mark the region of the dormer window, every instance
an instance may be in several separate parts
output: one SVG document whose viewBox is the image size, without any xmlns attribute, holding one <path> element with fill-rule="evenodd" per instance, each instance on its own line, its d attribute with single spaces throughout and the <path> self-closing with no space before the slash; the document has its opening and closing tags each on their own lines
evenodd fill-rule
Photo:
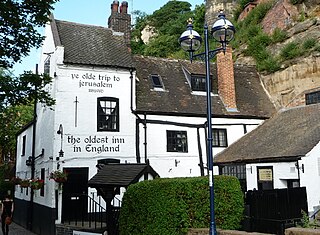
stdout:
<svg viewBox="0 0 320 235">
<path fill-rule="evenodd" d="M 306 101 L 306 105 L 314 104 L 319 103 L 320 103 L 320 91 L 315 91 L 317 92 L 314 92 L 306 94 L 306 98 L 305 96 Z"/>
<path fill-rule="evenodd" d="M 152 74 L 151 73 L 150 78 L 152 82 L 153 87 L 156 88 L 164 89 L 162 81 L 160 76 L 156 74 Z"/>
<path fill-rule="evenodd" d="M 206 90 L 206 79 L 204 75 L 191 75 L 191 87 L 192 91 L 201 91 L 205 92 Z"/>
</svg>

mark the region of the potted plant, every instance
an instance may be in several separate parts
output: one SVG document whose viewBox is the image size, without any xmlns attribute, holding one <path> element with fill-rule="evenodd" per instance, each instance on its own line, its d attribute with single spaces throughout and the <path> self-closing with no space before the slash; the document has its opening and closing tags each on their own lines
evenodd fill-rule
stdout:
<svg viewBox="0 0 320 235">
<path fill-rule="evenodd" d="M 54 172 L 53 170 L 50 174 L 50 177 L 49 178 L 54 180 L 54 181 L 59 183 L 63 183 L 67 181 L 67 175 L 68 175 L 66 171 L 56 170 Z"/>
<path fill-rule="evenodd" d="M 20 184 L 19 182 L 20 187 L 25 188 L 29 187 L 30 183 L 30 180 L 28 179 L 21 179 Z"/>
<path fill-rule="evenodd" d="M 31 188 L 37 190 L 41 189 L 44 184 L 44 180 L 42 179 L 37 179 L 39 178 L 35 179 L 30 180 L 30 181 L 29 183 Z"/>
<path fill-rule="evenodd" d="M 13 177 L 11 180 L 11 182 L 15 185 L 19 185 L 21 181 L 21 178 L 17 177 Z"/>
</svg>

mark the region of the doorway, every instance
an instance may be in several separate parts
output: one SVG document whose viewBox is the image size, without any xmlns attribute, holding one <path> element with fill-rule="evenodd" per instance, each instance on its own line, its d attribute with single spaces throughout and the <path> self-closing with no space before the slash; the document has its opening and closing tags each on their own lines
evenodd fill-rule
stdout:
<svg viewBox="0 0 320 235">
<path fill-rule="evenodd" d="M 258 184 L 258 190 L 263 190 L 274 189 L 273 172 L 273 167 L 271 166 L 268 166 L 264 167 L 257 167 L 257 173 L 258 180 L 257 178 Z"/>
<path fill-rule="evenodd" d="M 68 177 L 67 181 L 63 184 L 62 201 L 62 222 L 69 221 L 76 221 L 80 218 L 86 217 L 88 212 L 88 175 L 89 167 L 83 168 L 64 168 L 63 170 L 68 173 Z"/>
</svg>

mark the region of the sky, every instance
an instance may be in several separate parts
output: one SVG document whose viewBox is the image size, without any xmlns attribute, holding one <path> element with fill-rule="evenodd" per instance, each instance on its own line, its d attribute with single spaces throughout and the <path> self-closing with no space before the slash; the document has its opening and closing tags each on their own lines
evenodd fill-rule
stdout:
<svg viewBox="0 0 320 235">
<path fill-rule="evenodd" d="M 61 0 L 54 5 L 54 9 L 53 14 L 55 19 L 68 21 L 86 24 L 102 26 L 107 26 L 107 20 L 110 15 L 111 9 L 111 5 L 114 0 Z M 156 10 L 157 10 L 171 0 L 126 0 L 128 3 L 128 12 L 130 13 L 133 11 L 139 10 L 148 14 L 152 14 Z M 16 75 L 23 73 L 23 71 L 34 71 L 36 65 L 39 61 L 41 50 L 41 48 L 37 50 L 33 49 L 28 57 L 23 58 L 21 63 L 15 65 L 12 72 Z M 197 5 L 204 3 L 204 0 L 183 0 L 189 2 L 192 6 L 192 10 Z M 122 0 L 119 0 L 119 4 L 121 5 Z M 43 29 L 40 29 L 40 32 L 43 32 Z"/>
</svg>

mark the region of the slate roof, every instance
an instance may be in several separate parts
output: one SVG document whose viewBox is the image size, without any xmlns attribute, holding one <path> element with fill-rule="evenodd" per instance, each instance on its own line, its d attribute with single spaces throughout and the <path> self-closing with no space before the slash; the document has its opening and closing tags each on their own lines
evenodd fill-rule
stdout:
<svg viewBox="0 0 320 235">
<path fill-rule="evenodd" d="M 55 46 L 64 46 L 64 63 L 69 64 L 75 64 L 99 66 L 107 66 L 114 67 L 131 68 L 133 67 L 132 56 L 125 42 L 123 34 L 115 33 L 112 30 L 105 27 L 89 25 L 57 20 L 54 20 L 52 16 L 51 25 Z"/>
<path fill-rule="evenodd" d="M 194 116 L 206 116 L 206 95 L 193 95 L 185 75 L 183 68 L 190 74 L 205 74 L 205 67 L 203 63 L 195 61 L 191 62 L 184 60 L 178 60 L 158 58 L 152 57 L 134 56 L 134 62 L 136 69 L 138 80 L 136 90 L 137 113 L 155 113 L 174 114 Z M 261 118 L 269 118 L 272 114 L 276 112 L 275 108 L 262 86 L 259 79 L 256 69 L 252 66 L 234 65 L 236 97 L 238 112 L 229 112 L 225 107 L 222 101 L 218 95 L 212 96 L 212 110 L 214 116 L 223 116 Z M 162 80 L 165 88 L 165 91 L 155 91 L 149 76 L 151 74 L 159 74 Z M 216 78 L 216 65 L 211 62 L 211 73 Z M 217 79 L 214 79 L 214 93 L 217 94 Z"/>
<path fill-rule="evenodd" d="M 158 176 L 158 175 L 149 164 L 107 164 L 102 167 L 98 172 L 98 173 L 91 178 L 87 184 L 91 187 L 106 186 L 121 187 L 126 187 L 133 183 L 138 182 L 139 178 L 145 173 L 150 173 L 154 177 Z"/>
<path fill-rule="evenodd" d="M 220 153 L 215 156 L 214 160 L 215 164 L 232 163 L 240 162 L 244 163 L 259 162 L 270 162 L 281 161 L 296 160 L 304 156 L 312 150 L 320 141 L 320 104 L 301 106 L 280 111 L 274 116 L 252 131 L 247 134 Z"/>
</svg>

